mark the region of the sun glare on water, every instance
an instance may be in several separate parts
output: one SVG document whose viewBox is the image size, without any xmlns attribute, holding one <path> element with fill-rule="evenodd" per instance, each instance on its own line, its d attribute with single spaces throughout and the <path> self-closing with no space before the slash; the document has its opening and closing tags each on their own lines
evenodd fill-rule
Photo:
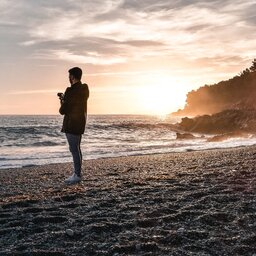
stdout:
<svg viewBox="0 0 256 256">
<path fill-rule="evenodd" d="M 172 82 L 168 79 L 164 80 L 160 79 L 154 84 L 152 84 L 141 86 L 138 91 L 138 95 L 139 103 L 142 109 L 148 113 L 155 115 L 164 116 L 170 113 L 178 110 L 178 109 L 183 107 L 186 99 L 186 90 L 181 86 Z"/>
</svg>

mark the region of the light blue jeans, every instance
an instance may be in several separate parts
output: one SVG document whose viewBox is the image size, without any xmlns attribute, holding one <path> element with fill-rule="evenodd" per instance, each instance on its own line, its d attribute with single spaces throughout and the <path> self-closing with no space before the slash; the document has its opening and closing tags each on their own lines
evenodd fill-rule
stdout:
<svg viewBox="0 0 256 256">
<path fill-rule="evenodd" d="M 78 135 L 67 133 L 66 132 L 66 137 L 69 145 L 69 149 L 72 155 L 73 159 L 74 167 L 74 171 L 79 177 L 81 176 L 82 158 L 82 154 L 80 146 L 81 142 L 82 135 Z"/>
</svg>

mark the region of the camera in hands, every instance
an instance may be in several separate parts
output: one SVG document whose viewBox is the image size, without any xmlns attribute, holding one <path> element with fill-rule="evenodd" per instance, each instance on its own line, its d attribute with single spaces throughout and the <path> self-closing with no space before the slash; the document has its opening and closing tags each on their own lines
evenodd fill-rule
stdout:
<svg viewBox="0 0 256 256">
<path fill-rule="evenodd" d="M 58 94 L 57 92 L 57 95 L 61 101 L 62 100 L 64 99 L 64 94 L 59 92 Z"/>
</svg>

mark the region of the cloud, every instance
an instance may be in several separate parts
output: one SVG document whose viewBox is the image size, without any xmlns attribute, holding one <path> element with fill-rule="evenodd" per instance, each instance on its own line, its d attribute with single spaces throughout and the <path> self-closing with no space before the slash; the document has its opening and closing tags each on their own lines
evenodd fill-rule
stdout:
<svg viewBox="0 0 256 256">
<path fill-rule="evenodd" d="M 30 46 L 36 44 L 36 41 L 34 40 L 28 40 L 30 41 L 26 41 L 19 43 L 21 46 Z"/>
<path fill-rule="evenodd" d="M 10 91 L 7 93 L 5 94 L 12 95 L 20 95 L 35 94 L 50 94 L 55 93 L 55 95 L 57 91 L 61 91 L 61 89 L 47 89 L 43 90 L 22 90 Z"/>
<path fill-rule="evenodd" d="M 31 49 L 31 56 L 50 60 L 57 59 L 73 62 L 88 63 L 95 65 L 112 65 L 120 63 L 127 63 L 166 56 L 187 59 L 217 58 L 223 55 L 236 56 L 239 50 L 241 59 L 247 59 L 255 54 L 254 26 L 256 19 L 253 11 L 256 5 L 255 1 L 223 0 L 208 1 L 204 0 L 181 0 L 169 1 L 161 0 L 157 1 L 151 0 L 140 1 L 134 0 L 110 0 L 104 1 L 98 0 L 92 1 L 86 0 L 82 1 L 60 0 L 46 1 L 20 0 L 14 8 L 10 8 L 10 3 L 2 0 L 2 26 L 21 26 L 24 30 L 18 45 Z M 229 57 L 224 60 L 229 61 Z"/>
<path fill-rule="evenodd" d="M 214 83 L 231 77 L 250 65 L 252 60 L 256 55 L 255 44 L 256 4 L 255 0 L 175 0 L 171 1 L 161 0 L 104 0 L 35 0 L 22 0 L 16 1 L 0 0 L 0 28 L 1 46 L 0 75 L 2 79 L 2 99 L 9 102 L 12 95 L 23 100 L 32 93 L 34 98 L 56 93 L 57 89 L 51 91 L 52 85 L 62 88 L 67 83 L 66 74 L 67 67 L 76 63 L 82 67 L 86 74 L 85 79 L 102 93 L 109 92 L 118 97 L 125 94 L 114 94 L 121 88 L 130 89 L 153 83 L 158 86 L 158 79 L 170 78 L 176 82 L 172 86 L 180 85 L 192 89 L 205 83 Z M 5 84 L 11 84 L 12 88 L 7 88 Z M 7 91 L 10 96 L 6 97 Z"/>
<path fill-rule="evenodd" d="M 85 75 L 88 76 L 119 76 L 128 77 L 132 76 L 141 75 L 147 76 L 149 73 L 152 74 L 160 74 L 164 72 L 166 72 L 168 71 L 164 69 L 160 70 L 162 69 L 155 70 L 139 71 L 135 71 L 117 72 L 105 72 L 89 73 Z"/>
<path fill-rule="evenodd" d="M 62 60 L 69 61 L 76 63 L 80 63 L 98 65 L 110 65 L 114 64 L 125 63 L 126 61 L 126 59 L 122 57 L 114 56 L 109 57 L 105 58 L 95 52 L 88 53 L 85 55 L 77 55 L 72 53 L 67 50 L 56 50 L 58 51 L 53 51 L 53 54 L 57 56 L 58 58 Z"/>
<path fill-rule="evenodd" d="M 152 12 L 156 12 L 170 10 L 177 10 L 185 8 L 189 6 L 193 6 L 206 7 L 210 9 L 220 9 L 218 8 L 225 6 L 228 2 L 232 2 L 228 0 L 214 0 L 210 1 L 206 0 L 178 0 L 170 1 L 160 0 L 156 1 L 152 0 L 141 1 L 133 0 L 124 0 L 122 6 L 122 8 L 126 9 L 130 9 L 134 11 Z"/>
</svg>

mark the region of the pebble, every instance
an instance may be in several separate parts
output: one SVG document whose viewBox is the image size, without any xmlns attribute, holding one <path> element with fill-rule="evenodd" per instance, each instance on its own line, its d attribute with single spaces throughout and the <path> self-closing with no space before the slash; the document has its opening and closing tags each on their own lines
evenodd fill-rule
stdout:
<svg viewBox="0 0 256 256">
<path fill-rule="evenodd" d="M 180 233 L 184 233 L 185 229 L 186 228 L 182 228 L 182 227 L 178 229 L 177 232 L 177 233 L 182 234 Z"/>
<path fill-rule="evenodd" d="M 136 250 L 141 250 L 141 246 L 142 245 L 138 244 L 135 246 Z"/>
<path fill-rule="evenodd" d="M 74 231 L 71 229 L 67 229 L 66 232 L 67 235 L 72 236 L 74 235 Z"/>
</svg>

